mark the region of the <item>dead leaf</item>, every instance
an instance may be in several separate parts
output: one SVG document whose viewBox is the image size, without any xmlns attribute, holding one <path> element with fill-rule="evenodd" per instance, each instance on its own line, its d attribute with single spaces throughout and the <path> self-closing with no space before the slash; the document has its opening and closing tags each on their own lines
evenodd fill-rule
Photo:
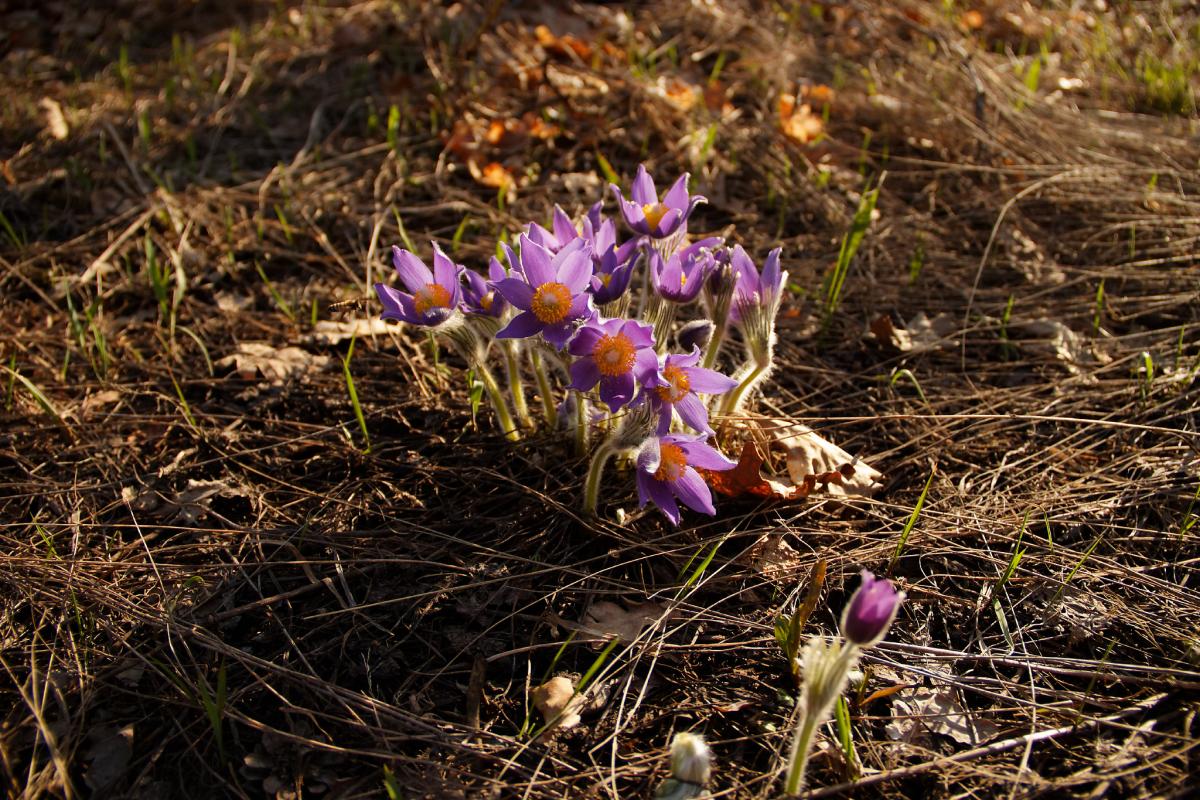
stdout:
<svg viewBox="0 0 1200 800">
<path fill-rule="evenodd" d="M 696 107 L 702 98 L 703 94 L 699 86 L 690 83 L 678 77 L 672 77 L 660 76 L 652 88 L 653 93 L 664 99 L 678 111 L 686 112 Z"/>
<path fill-rule="evenodd" d="M 900 352 L 913 353 L 925 352 L 956 344 L 953 334 L 957 331 L 958 325 L 948 314 L 943 313 L 930 320 L 923 311 L 918 313 L 902 328 L 897 328 L 889 315 L 882 315 L 870 324 L 868 334 L 876 341 Z"/>
<path fill-rule="evenodd" d="M 0 161 L 0 171 L 8 185 L 15 186 L 18 182 L 11 165 L 11 159 L 7 159 Z"/>
<path fill-rule="evenodd" d="M 814 141 L 824 133 L 824 122 L 820 115 L 814 114 L 812 108 L 809 104 L 802 104 L 797 108 L 795 95 L 785 94 L 780 95 L 778 103 L 779 126 L 785 136 L 800 144 L 807 144 Z"/>
<path fill-rule="evenodd" d="M 1038 339 L 1022 340 L 1020 344 L 1021 348 L 1027 351 L 1051 356 L 1073 374 L 1082 373 L 1081 367 L 1107 363 L 1111 360 L 1106 353 L 1091 349 L 1081 336 L 1061 322 L 1055 320 L 1043 319 L 1012 326 L 1022 332 Z"/>
<path fill-rule="evenodd" d="M 273 384 L 280 384 L 285 380 L 295 375 L 324 368 L 329 361 L 327 356 L 313 354 L 294 346 L 277 349 L 268 344 L 259 342 L 240 342 L 236 352 L 219 360 L 216 366 L 224 368 L 234 366 L 240 378 L 251 382 L 259 375 Z"/>
<path fill-rule="evenodd" d="M 576 693 L 573 681 L 565 675 L 558 675 L 532 690 L 531 699 L 534 705 L 542 715 L 547 727 L 543 735 L 553 730 L 573 728 L 581 721 L 581 713 L 587 705 L 584 693 Z"/>
<path fill-rule="evenodd" d="M 356 318 L 343 321 L 323 320 L 319 321 L 309 334 L 302 338 L 303 343 L 315 343 L 325 345 L 335 345 L 352 338 L 360 339 L 375 335 L 385 334 L 389 327 L 388 322 L 379 318 Z"/>
<path fill-rule="evenodd" d="M 763 534 L 747 551 L 745 556 L 751 568 L 769 578 L 781 580 L 792 580 L 805 560 L 799 553 L 779 535 Z"/>
<path fill-rule="evenodd" d="M 587 61 L 591 58 L 592 50 L 590 46 L 583 41 L 569 34 L 557 36 L 545 24 L 537 26 L 534 31 L 537 42 L 550 54 L 569 59 L 577 58 L 583 61 Z"/>
<path fill-rule="evenodd" d="M 820 106 L 831 105 L 835 97 L 835 91 L 829 86 L 822 84 L 806 85 L 802 88 L 802 96 L 806 101 L 815 106 Z"/>
<path fill-rule="evenodd" d="M 869 496 L 881 487 L 881 473 L 815 433 L 810 427 L 791 419 L 749 415 L 732 423 L 733 439 L 743 442 L 737 466 L 729 471 L 703 473 L 710 486 L 717 491 L 728 496 L 747 494 L 780 500 L 804 499 L 819 490 L 830 496 Z M 787 478 L 774 471 L 764 476 L 763 465 L 771 469 L 778 461 L 782 455 Z"/>
<path fill-rule="evenodd" d="M 1000 727 L 986 719 L 976 719 L 962 704 L 958 697 L 958 691 L 951 687 L 932 689 L 925 687 L 916 687 L 898 692 L 892 702 L 892 719 L 885 727 L 885 732 L 891 740 L 928 746 L 930 733 L 946 736 L 963 745 L 977 746 L 999 735 Z"/>
<path fill-rule="evenodd" d="M 52 138 L 60 141 L 66 139 L 70 132 L 61 105 L 53 99 L 48 97 L 43 97 L 38 105 L 45 111 L 47 129 Z"/>
<path fill-rule="evenodd" d="M 615 637 L 624 642 L 631 642 L 637 639 L 644 628 L 663 618 L 666 610 L 663 605 L 653 602 L 644 602 L 633 605 L 627 608 L 611 601 L 599 601 L 591 605 L 577 629 L 605 639 Z"/>
<path fill-rule="evenodd" d="M 88 763 L 84 778 L 89 787 L 99 796 L 115 784 L 125 773 L 132 754 L 132 742 L 134 734 L 134 728 L 132 724 L 119 729 L 109 726 L 93 729 L 90 735 L 92 742 L 85 756 Z"/>
</svg>

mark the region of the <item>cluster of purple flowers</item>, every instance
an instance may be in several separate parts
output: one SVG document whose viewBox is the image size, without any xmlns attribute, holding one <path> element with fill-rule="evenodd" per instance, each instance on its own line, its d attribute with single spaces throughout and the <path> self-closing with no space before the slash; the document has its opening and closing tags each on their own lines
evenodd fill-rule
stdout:
<svg viewBox="0 0 1200 800">
<path fill-rule="evenodd" d="M 632 451 L 641 506 L 652 501 L 675 525 L 680 521 L 678 502 L 703 513 L 714 514 L 711 493 L 697 470 L 726 470 L 736 465 L 711 445 L 710 407 L 729 412 L 765 374 L 773 343 L 773 324 L 786 274 L 779 270 L 779 250 L 772 251 L 760 272 L 740 246 L 729 248 L 716 236 L 688 244 L 686 224 L 703 197 L 689 193 L 686 172 L 661 196 L 644 165 L 633 182 L 629 199 L 613 184 L 620 214 L 633 236 L 621 242 L 616 223 L 602 213 L 602 201 L 595 204 L 577 225 L 557 206 L 549 228 L 532 222 L 518 238 L 516 250 L 501 242 L 499 250 L 507 263 L 492 257 L 486 277 L 455 263 L 434 244 L 432 270 L 411 252 L 393 247 L 393 261 L 404 292 L 380 282 L 375 288 L 384 307 L 383 318 L 431 328 L 461 340 L 466 329 L 474 340 L 499 340 L 510 356 L 520 347 L 528 347 L 535 372 L 546 363 L 562 367 L 562 382 L 572 392 L 578 427 L 597 429 L 609 435 L 591 469 L 601 469 L 607 457 L 621 450 Z M 713 369 L 728 326 L 738 328 L 747 355 L 732 378 Z M 702 319 L 676 326 L 677 309 L 702 299 Z M 520 416 L 525 398 L 517 398 L 520 368 L 514 358 L 509 363 L 510 389 Z M 593 393 L 607 410 L 598 423 L 585 409 Z M 538 382 L 543 395 L 552 383 L 542 371 Z M 503 396 L 491 396 L 499 417 L 502 413 Z M 595 497 L 584 499 L 593 512 Z M 667 352 L 675 341 L 681 352 Z"/>
</svg>

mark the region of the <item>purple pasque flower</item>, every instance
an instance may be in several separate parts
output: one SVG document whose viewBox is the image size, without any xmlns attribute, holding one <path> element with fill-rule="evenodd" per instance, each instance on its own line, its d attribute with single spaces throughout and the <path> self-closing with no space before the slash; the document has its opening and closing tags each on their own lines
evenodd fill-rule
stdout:
<svg viewBox="0 0 1200 800">
<path fill-rule="evenodd" d="M 398 320 L 416 325 L 435 327 L 444 324 L 454 316 L 463 300 L 459 275 L 465 269 L 445 255 L 437 244 L 433 243 L 433 271 L 422 260 L 409 251 L 393 246 L 393 263 L 401 281 L 410 293 L 402 292 L 383 283 L 376 283 L 374 287 L 384 308 L 381 318 Z"/>
<path fill-rule="evenodd" d="M 525 232 L 529 239 L 541 245 L 553 253 L 557 253 L 570 242 L 580 237 L 580 232 L 561 207 L 556 204 L 553 211 L 550 231 L 536 222 L 530 222 L 527 226 Z M 584 236 L 586 240 L 591 236 Z"/>
<path fill-rule="evenodd" d="M 714 370 L 697 366 L 701 358 L 700 348 L 694 348 L 690 354 L 670 354 L 665 357 L 654 373 L 642 381 L 652 404 L 660 411 L 658 433 L 663 434 L 669 431 L 673 412 L 677 412 L 682 420 L 694 429 L 709 435 L 714 433 L 709 425 L 707 409 L 696 393 L 717 395 L 726 393 L 737 385 L 737 381 Z"/>
<path fill-rule="evenodd" d="M 582 239 L 573 240 L 555 255 L 523 234 L 520 238 L 520 257 L 516 271 L 521 277 L 509 277 L 492 283 L 502 296 L 521 312 L 496 334 L 496 338 L 525 338 L 541 333 L 547 342 L 562 350 L 580 323 L 596 315 L 591 296 L 585 291 L 590 283 L 592 267 Z"/>
<path fill-rule="evenodd" d="M 681 520 L 677 500 L 692 509 L 711 516 L 715 514 L 710 489 L 695 468 L 717 471 L 730 470 L 737 465 L 704 441 L 705 435 L 668 434 L 649 438 L 640 448 L 636 459 L 637 469 L 636 481 L 639 495 L 639 508 L 652 500 L 674 525 L 678 525 Z"/>
<path fill-rule="evenodd" d="M 604 305 L 619 298 L 627 291 L 637 262 L 636 255 L 638 240 L 632 239 L 622 245 L 610 245 L 606 251 L 593 260 L 593 268 L 590 290 L 597 305 Z"/>
<path fill-rule="evenodd" d="M 632 400 L 638 383 L 642 383 L 656 371 L 658 364 L 652 327 L 639 322 L 617 318 L 602 321 L 595 318 L 580 327 L 568 346 L 568 352 L 578 358 L 569 367 L 572 380 L 569 388 L 586 392 L 599 383 L 600 398 L 614 413 Z"/>
<path fill-rule="evenodd" d="M 905 598 L 905 594 L 896 590 L 889 580 L 876 578 L 870 571 L 863 570 L 861 574 L 862 581 L 843 611 L 840 627 L 843 636 L 850 642 L 861 647 L 869 647 L 879 642 L 885 635 L 895 617 L 900 604 Z"/>
<path fill-rule="evenodd" d="M 626 200 L 619 187 L 610 183 L 610 188 L 616 197 L 622 215 L 629 227 L 637 233 L 659 239 L 667 238 L 678 232 L 685 230 L 687 221 L 697 205 L 707 201 L 703 196 L 689 194 L 687 187 L 689 173 L 682 174 L 660 199 L 654 182 L 644 166 L 640 164 L 631 188 L 632 201 Z"/>
<path fill-rule="evenodd" d="M 694 243 L 665 259 L 655 248 L 646 248 L 651 280 L 655 290 L 663 299 L 680 304 L 689 303 L 697 297 L 715 263 L 711 249 L 723 241 L 718 237 L 709 237 Z"/>
<path fill-rule="evenodd" d="M 489 262 L 488 280 L 474 270 L 464 270 L 465 284 L 463 288 L 463 297 L 461 307 L 464 312 L 497 318 L 502 317 L 509 304 L 494 287 L 495 283 L 506 278 L 507 272 L 494 255 Z"/>
<path fill-rule="evenodd" d="M 757 307 L 769 311 L 772 323 L 782 295 L 782 287 L 787 277 L 787 273 L 780 270 L 780 259 L 781 247 L 771 250 L 763 264 L 761 274 L 755 266 L 753 261 L 740 245 L 735 245 L 729 255 L 730 262 L 735 272 L 737 281 L 734 291 L 734 300 L 730 315 L 731 320 L 739 324 L 745 319 L 750 309 Z"/>
</svg>

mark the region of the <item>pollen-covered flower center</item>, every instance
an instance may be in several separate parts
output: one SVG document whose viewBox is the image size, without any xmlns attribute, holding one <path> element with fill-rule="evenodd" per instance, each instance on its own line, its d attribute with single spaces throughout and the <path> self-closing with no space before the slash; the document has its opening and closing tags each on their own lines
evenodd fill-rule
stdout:
<svg viewBox="0 0 1200 800">
<path fill-rule="evenodd" d="M 414 308 L 418 314 L 424 314 L 434 308 L 444 308 L 449 307 L 451 298 L 451 291 L 438 283 L 429 283 L 417 290 L 413 295 Z"/>
<path fill-rule="evenodd" d="M 668 481 L 673 482 L 682 477 L 687 466 L 686 456 L 681 448 L 677 445 L 663 442 L 660 446 L 660 466 L 654 474 L 654 478 L 659 481 Z"/>
<path fill-rule="evenodd" d="M 569 314 L 572 301 L 571 293 L 568 287 L 561 283 L 555 282 L 549 282 L 540 286 L 535 290 L 531 303 L 531 309 L 536 317 L 542 322 L 548 324 L 554 324 L 562 322 Z"/>
<path fill-rule="evenodd" d="M 656 387 L 657 394 L 662 401 L 668 403 L 676 403 L 682 400 L 691 390 L 689 377 L 683 368 L 673 365 L 669 365 L 663 371 L 662 376 L 668 385 Z"/>
<path fill-rule="evenodd" d="M 642 210 L 648 225 L 651 229 L 657 229 L 659 223 L 668 211 L 668 207 L 660 203 L 643 204 Z"/>
<path fill-rule="evenodd" d="M 491 311 L 494 303 L 494 292 L 488 292 L 480 297 L 480 308 L 485 311 Z"/>
<path fill-rule="evenodd" d="M 631 370 L 635 362 L 636 354 L 636 348 L 632 341 L 622 332 L 615 335 L 607 335 L 602 337 L 593 348 L 592 356 L 601 375 L 609 377 L 614 377 L 626 374 Z"/>
</svg>

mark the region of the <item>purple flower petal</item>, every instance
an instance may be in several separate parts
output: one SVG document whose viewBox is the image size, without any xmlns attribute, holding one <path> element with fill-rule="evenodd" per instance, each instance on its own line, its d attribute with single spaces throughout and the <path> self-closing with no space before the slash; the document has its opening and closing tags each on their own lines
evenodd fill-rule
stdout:
<svg viewBox="0 0 1200 800">
<path fill-rule="evenodd" d="M 680 514 L 675 497 L 665 482 L 656 480 L 651 474 L 646 482 L 646 491 L 648 496 L 662 512 L 674 525 L 678 525 L 680 521 Z"/>
<path fill-rule="evenodd" d="M 691 466 L 687 466 L 680 477 L 673 483 L 672 487 L 679 498 L 686 505 L 694 510 L 711 516 L 715 514 L 715 509 L 712 502 L 711 491 L 705 482 Z"/>
<path fill-rule="evenodd" d="M 638 205 L 656 204 L 659 200 L 654 182 L 644 165 L 639 165 L 635 178 L 631 186 L 631 197 Z"/>
<path fill-rule="evenodd" d="M 450 258 L 446 256 L 436 242 L 433 245 L 434 282 L 452 291 L 459 283 L 459 268 Z"/>
<path fill-rule="evenodd" d="M 712 435 L 713 433 L 708 421 L 708 414 L 704 404 L 700 402 L 696 394 L 690 392 L 673 404 L 676 411 L 685 423 L 696 430 Z"/>
<path fill-rule="evenodd" d="M 546 325 L 542 330 L 542 334 L 545 341 L 557 350 L 561 350 L 566 346 L 576 329 L 576 323 L 570 319 L 561 323 L 550 325 Z"/>
<path fill-rule="evenodd" d="M 672 208 L 667 211 L 659 221 L 655 231 L 660 237 L 666 237 L 676 232 L 684 221 L 682 210 Z"/>
<path fill-rule="evenodd" d="M 657 375 L 659 364 L 658 358 L 653 348 L 653 341 L 636 351 L 635 358 L 634 372 L 638 381 L 644 385 Z"/>
<path fill-rule="evenodd" d="M 570 365 L 569 370 L 572 379 L 569 388 L 581 391 L 588 391 L 601 380 L 601 376 L 593 358 L 577 359 Z M 603 395 L 603 385 L 600 393 Z"/>
<path fill-rule="evenodd" d="M 737 385 L 737 381 L 712 369 L 697 367 L 684 367 L 684 371 L 688 378 L 691 389 L 696 392 L 704 394 L 717 395 L 726 393 Z"/>
<path fill-rule="evenodd" d="M 601 328 L 589 325 L 580 328 L 570 343 L 568 350 L 574 356 L 589 356 L 592 352 L 596 345 L 605 334 Z"/>
<path fill-rule="evenodd" d="M 527 283 L 517 278 L 506 278 L 493 284 L 503 297 L 516 307 L 526 311 L 530 309 L 534 291 Z"/>
<path fill-rule="evenodd" d="M 525 311 L 512 319 L 507 326 L 496 334 L 496 338 L 505 339 L 527 338 L 535 335 L 542 330 L 543 324 L 531 311 Z"/>
<path fill-rule="evenodd" d="M 571 241 L 579 236 L 578 232 L 569 218 L 559 205 L 555 205 L 552 219 L 552 223 L 554 235 L 560 246 L 564 245 Z"/>
<path fill-rule="evenodd" d="M 722 471 L 731 469 L 737 466 L 736 462 L 730 460 L 708 444 L 693 438 L 691 441 L 681 441 L 677 442 L 686 455 L 689 464 L 694 466 L 712 471 Z"/>
<path fill-rule="evenodd" d="M 523 268 L 523 272 L 529 284 L 535 288 L 556 280 L 555 273 L 551 266 L 551 254 L 546 248 L 533 241 L 523 233 L 519 239 L 521 250 L 520 260 Z"/>
<path fill-rule="evenodd" d="M 632 398 L 636 388 L 635 380 L 631 373 L 627 372 L 616 376 L 605 376 L 600 379 L 600 398 L 609 408 L 614 413 L 629 402 Z M 593 360 L 589 359 L 585 362 L 595 365 Z"/>
<path fill-rule="evenodd" d="M 400 292 L 392 287 L 382 283 L 375 283 L 374 287 L 384 308 L 381 318 L 416 323 L 417 319 L 411 296 Z"/>
<path fill-rule="evenodd" d="M 557 280 L 568 288 L 573 295 L 582 292 L 589 285 L 592 274 L 592 262 L 590 256 L 581 250 L 577 250 L 566 257 L 560 264 L 558 269 Z"/>
<path fill-rule="evenodd" d="M 409 251 L 393 246 L 392 250 L 394 267 L 404 285 L 411 291 L 416 291 L 429 284 L 434 282 L 434 276 L 427 266 L 417 257 Z"/>
<path fill-rule="evenodd" d="M 687 207 L 689 195 L 687 188 L 689 178 L 689 174 L 685 172 L 677 179 L 664 196 L 662 201 L 664 205 L 682 210 Z"/>
</svg>

